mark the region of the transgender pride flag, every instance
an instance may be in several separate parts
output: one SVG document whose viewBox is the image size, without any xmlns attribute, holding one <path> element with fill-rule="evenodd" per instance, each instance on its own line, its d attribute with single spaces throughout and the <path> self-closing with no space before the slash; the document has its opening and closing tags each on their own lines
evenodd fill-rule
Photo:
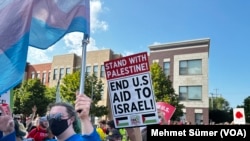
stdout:
<svg viewBox="0 0 250 141">
<path fill-rule="evenodd" d="M 24 72 L 26 64 L 28 45 L 38 48 L 42 49 L 46 49 L 55 43 L 62 38 L 65 34 L 76 31 L 85 33 L 85 37 L 89 36 L 90 30 L 90 17 L 89 0 L 1 0 L 0 5 L 0 95 L 7 91 L 15 86 L 20 83 L 24 76 Z"/>
</svg>

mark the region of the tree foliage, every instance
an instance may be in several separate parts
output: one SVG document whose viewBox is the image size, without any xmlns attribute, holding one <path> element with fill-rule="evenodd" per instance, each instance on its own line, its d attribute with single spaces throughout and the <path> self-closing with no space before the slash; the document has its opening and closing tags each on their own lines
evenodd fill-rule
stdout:
<svg viewBox="0 0 250 141">
<path fill-rule="evenodd" d="M 230 110 L 229 103 L 227 100 L 222 97 L 210 97 L 209 104 L 211 106 L 209 106 L 211 110 L 223 110 L 227 111 Z"/>
<path fill-rule="evenodd" d="M 233 110 L 231 109 L 227 110 L 223 110 L 215 109 L 214 110 L 210 110 L 209 113 L 209 117 L 210 121 L 217 123 L 222 123 L 227 122 L 231 123 L 233 120 Z"/>
<path fill-rule="evenodd" d="M 243 105 L 238 105 L 237 108 L 244 108 L 245 114 L 246 122 L 250 123 L 250 96 L 249 96 L 245 98 L 243 102 Z"/>
<path fill-rule="evenodd" d="M 97 80 L 99 79 L 94 75 L 90 76 L 89 75 L 85 75 L 85 83 L 84 92 L 88 97 L 92 98 L 92 103 L 90 111 L 90 114 L 95 116 L 100 117 L 107 114 L 108 112 L 108 108 L 105 106 L 101 106 L 97 104 L 102 98 L 103 86 L 104 85 L 101 80 Z M 62 83 L 60 86 L 60 92 L 63 101 L 66 101 L 72 104 L 74 104 L 75 98 L 76 97 L 75 94 L 78 89 L 79 91 L 80 83 L 80 71 L 76 71 L 76 72 L 67 75 L 63 78 Z"/>
<path fill-rule="evenodd" d="M 40 79 L 29 79 L 31 80 L 24 81 L 21 85 L 20 87 L 15 88 L 14 93 L 14 113 L 21 113 L 27 116 L 32 113 L 31 107 L 32 108 L 35 104 L 37 107 L 37 114 L 39 114 L 41 116 L 45 115 L 45 112 L 46 114 L 48 104 L 52 102 L 52 99 L 47 96 L 46 97 L 45 91 L 46 93 L 46 87 L 41 83 Z"/>
<path fill-rule="evenodd" d="M 184 105 L 179 103 L 179 99 L 177 94 L 176 94 L 174 89 L 172 85 L 172 81 L 170 80 L 169 76 L 166 76 L 161 67 L 158 63 L 153 63 L 150 67 L 151 75 L 152 79 L 152 83 L 156 100 L 158 102 L 165 102 L 170 104 L 176 108 L 176 110 L 172 118 L 174 120 L 182 116 L 183 115 L 183 111 L 182 110 L 184 107 Z"/>
</svg>

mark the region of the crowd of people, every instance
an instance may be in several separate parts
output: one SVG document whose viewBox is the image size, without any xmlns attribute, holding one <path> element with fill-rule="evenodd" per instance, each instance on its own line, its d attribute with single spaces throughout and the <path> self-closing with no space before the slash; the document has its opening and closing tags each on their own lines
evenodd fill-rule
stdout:
<svg viewBox="0 0 250 141">
<path fill-rule="evenodd" d="M 110 120 L 108 121 L 104 120 L 100 120 L 99 123 L 98 127 L 96 128 L 97 132 L 99 135 L 102 141 L 130 141 L 129 137 L 125 128 L 119 128 L 119 129 L 115 127 L 115 125 L 114 120 Z"/>
<path fill-rule="evenodd" d="M 27 116 L 25 122 L 21 122 L 22 115 L 18 114 L 14 115 L 10 112 L 10 108 L 7 106 L 8 110 L 4 109 L 2 105 L 0 105 L 1 116 L 0 117 L 0 141 L 138 141 L 134 138 L 135 134 L 133 128 L 115 128 L 114 120 L 100 120 L 98 126 L 94 127 L 90 119 L 89 113 L 91 102 L 90 98 L 83 94 L 77 94 L 76 96 L 75 107 L 65 102 L 61 102 L 55 103 L 48 105 L 48 113 L 45 115 L 40 117 L 36 112 L 37 109 L 35 105 L 32 109 L 32 113 L 28 118 Z M 191 122 L 187 121 L 183 123 L 179 121 L 174 121 L 170 122 L 165 120 L 164 116 L 158 111 L 158 113 L 160 120 L 160 125 L 193 125 Z M 146 141 L 147 139 L 147 127 L 142 127 L 140 131 L 141 139 L 139 140 Z M 231 123 L 224 123 L 225 125 L 229 125 Z"/>
<path fill-rule="evenodd" d="M 31 120 L 35 117 L 28 117 L 25 127 L 20 121 L 20 115 L 13 115 L 11 112 L 6 112 L 3 108 L 3 106 L 0 106 L 1 115 L 0 118 L 0 141 L 29 141 L 27 140 L 34 141 L 102 141 L 99 135 L 89 119 L 90 119 L 89 114 L 91 99 L 83 94 L 77 94 L 76 96 L 75 107 L 67 103 L 62 102 L 56 103 L 49 105 L 48 115 L 41 117 L 36 117 L 37 120 Z M 79 118 L 81 129 L 81 133 L 76 132 L 75 128 L 78 124 L 78 120 Z M 75 112 L 79 110 L 81 112 Z"/>
</svg>

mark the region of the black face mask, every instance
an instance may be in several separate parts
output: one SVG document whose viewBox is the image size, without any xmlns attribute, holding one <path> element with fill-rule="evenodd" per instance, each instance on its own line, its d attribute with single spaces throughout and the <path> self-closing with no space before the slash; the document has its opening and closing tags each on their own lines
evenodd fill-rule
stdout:
<svg viewBox="0 0 250 141">
<path fill-rule="evenodd" d="M 53 135 L 58 136 L 62 133 L 69 127 L 67 119 L 57 119 L 53 118 L 49 120 L 49 127 Z"/>
</svg>

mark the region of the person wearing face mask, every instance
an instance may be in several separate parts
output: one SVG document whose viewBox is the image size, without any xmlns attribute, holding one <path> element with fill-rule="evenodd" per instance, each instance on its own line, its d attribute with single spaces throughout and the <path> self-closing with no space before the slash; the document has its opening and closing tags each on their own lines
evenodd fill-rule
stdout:
<svg viewBox="0 0 250 141">
<path fill-rule="evenodd" d="M 50 131 L 51 131 L 58 141 L 100 141 L 100 138 L 98 134 L 94 128 L 90 120 L 89 111 L 90 109 L 91 99 L 85 95 L 81 94 L 76 95 L 75 108 L 69 104 L 67 103 L 62 102 L 56 103 L 49 105 L 49 110 L 48 119 Z M 79 117 L 81 124 L 81 128 L 82 134 L 78 134 L 74 129 L 77 125 L 77 116 Z M 78 111 L 80 112 L 75 112 Z"/>
</svg>

